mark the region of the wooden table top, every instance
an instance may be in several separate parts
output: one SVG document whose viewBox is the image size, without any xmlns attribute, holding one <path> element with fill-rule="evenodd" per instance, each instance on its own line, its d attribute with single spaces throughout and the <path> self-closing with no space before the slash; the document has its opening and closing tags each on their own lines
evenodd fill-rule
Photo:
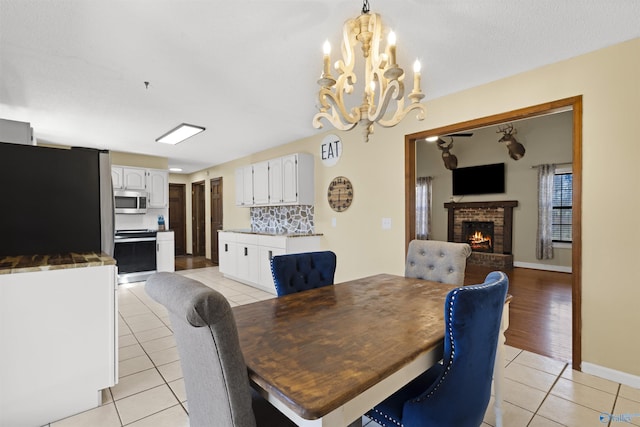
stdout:
<svg viewBox="0 0 640 427">
<path fill-rule="evenodd" d="M 365 278 L 241 306 L 233 308 L 238 329 L 241 346 L 251 379 L 261 387 L 277 397 L 302 418 L 317 419 L 329 413 L 398 370 L 421 354 L 442 345 L 444 334 L 444 300 L 448 292 L 456 286 L 384 274 Z"/>
</svg>

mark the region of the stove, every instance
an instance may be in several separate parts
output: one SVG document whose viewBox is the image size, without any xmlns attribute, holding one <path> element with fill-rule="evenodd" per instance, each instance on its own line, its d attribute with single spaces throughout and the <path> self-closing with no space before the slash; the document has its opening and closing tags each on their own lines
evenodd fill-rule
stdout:
<svg viewBox="0 0 640 427">
<path fill-rule="evenodd" d="M 146 280 L 149 276 L 156 272 L 157 245 L 156 239 L 157 231 L 148 229 L 132 229 L 128 230 L 116 230 L 114 241 L 115 244 L 114 253 L 118 268 L 118 284 L 137 282 Z"/>
</svg>

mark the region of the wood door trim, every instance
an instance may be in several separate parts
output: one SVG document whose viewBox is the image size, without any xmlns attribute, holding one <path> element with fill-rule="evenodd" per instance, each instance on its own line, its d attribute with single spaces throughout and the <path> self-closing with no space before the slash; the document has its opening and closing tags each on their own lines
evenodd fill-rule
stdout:
<svg viewBox="0 0 640 427">
<path fill-rule="evenodd" d="M 582 279 L 581 281 L 582 241 L 581 231 L 582 203 L 582 119 L 583 103 L 582 96 L 579 95 L 498 114 L 405 135 L 405 254 L 410 241 L 416 236 L 415 223 L 416 146 L 416 140 L 423 139 L 430 136 L 461 132 L 511 121 L 534 117 L 565 110 L 572 109 L 573 113 L 573 135 L 572 139 L 573 157 L 573 220 L 572 231 L 573 235 L 572 252 L 572 361 L 573 369 L 581 370 L 582 353 L 581 348 L 581 328 L 582 324 L 581 311 Z"/>
</svg>

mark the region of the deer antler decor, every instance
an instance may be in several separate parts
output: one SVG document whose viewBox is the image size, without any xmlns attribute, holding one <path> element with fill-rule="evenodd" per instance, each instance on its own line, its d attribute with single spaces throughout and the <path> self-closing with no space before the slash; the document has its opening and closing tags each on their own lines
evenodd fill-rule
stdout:
<svg viewBox="0 0 640 427">
<path fill-rule="evenodd" d="M 452 170 L 457 168 L 457 162 L 458 162 L 457 158 L 454 154 L 450 153 L 450 149 L 452 148 L 453 144 L 453 139 L 452 137 L 449 143 L 439 138 L 437 141 L 437 146 L 442 152 L 442 157 L 446 169 Z"/>
<path fill-rule="evenodd" d="M 522 144 L 517 141 L 513 135 L 517 133 L 517 130 L 510 124 L 503 127 L 499 127 L 497 133 L 502 133 L 503 135 L 498 142 L 504 142 L 507 147 L 510 157 L 514 159 L 514 160 L 518 160 L 524 157 L 525 152 L 525 148 Z"/>
</svg>

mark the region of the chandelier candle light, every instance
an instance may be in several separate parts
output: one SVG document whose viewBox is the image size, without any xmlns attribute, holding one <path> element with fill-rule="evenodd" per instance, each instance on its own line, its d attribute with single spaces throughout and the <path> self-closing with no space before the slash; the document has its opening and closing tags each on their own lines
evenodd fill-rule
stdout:
<svg viewBox="0 0 640 427">
<path fill-rule="evenodd" d="M 383 28 L 380 16 L 369 12 L 368 0 L 364 0 L 361 16 L 345 22 L 343 30 L 342 53 L 343 59 L 337 61 L 334 66 L 339 75 L 336 79 L 331 75 L 330 64 L 331 45 L 326 40 L 323 47 L 323 71 L 318 83 L 321 87 L 318 94 L 319 112 L 313 117 L 313 126 L 318 129 L 324 127 L 320 119 L 325 118 L 338 130 L 352 130 L 359 122 L 364 128 L 364 138 L 367 143 L 375 122 L 384 127 L 396 126 L 411 110 L 417 110 L 417 120 L 423 120 L 425 116 L 425 106 L 420 102 L 424 96 L 420 87 L 420 63 L 417 59 L 414 64 L 414 74 L 413 89 L 408 96 L 411 102 L 405 106 L 404 89 L 404 72 L 396 62 L 396 34 L 389 30 L 385 53 L 380 53 L 380 43 L 382 39 Z M 355 47 L 360 42 L 365 63 L 364 90 L 362 105 L 354 107 L 349 111 L 345 104 L 344 94 L 352 94 L 357 79 L 354 72 L 355 60 Z M 385 118 L 388 105 L 393 98 L 397 104 L 396 109 L 392 116 Z"/>
</svg>

